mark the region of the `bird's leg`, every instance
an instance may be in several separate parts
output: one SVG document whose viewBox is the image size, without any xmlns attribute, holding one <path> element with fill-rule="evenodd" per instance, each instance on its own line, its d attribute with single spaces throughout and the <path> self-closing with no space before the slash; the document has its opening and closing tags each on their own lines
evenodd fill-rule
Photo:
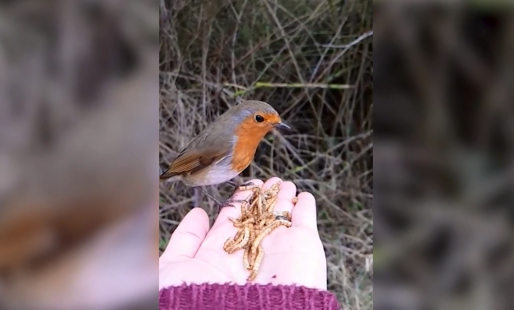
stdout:
<svg viewBox="0 0 514 310">
<path fill-rule="evenodd" d="M 234 196 L 237 191 L 238 190 L 239 190 L 241 185 L 238 184 L 238 182 L 232 181 L 230 180 L 226 182 L 226 183 L 234 187 L 233 192 L 232 191 L 231 196 Z M 225 202 L 231 201 L 232 202 L 243 202 L 241 201 L 237 201 L 229 199 Z"/>
<path fill-rule="evenodd" d="M 233 186 L 235 191 L 239 186 L 236 182 L 232 181 L 227 181 L 226 184 L 228 184 L 232 186 L 232 188 Z"/>
<path fill-rule="evenodd" d="M 251 188 L 256 186 L 256 184 L 250 181 L 246 182 L 242 183 L 244 184 L 239 185 L 239 189 L 243 190 Z"/>
<path fill-rule="evenodd" d="M 225 182 L 233 187 L 234 187 L 234 191 L 232 195 L 238 190 L 244 190 L 249 188 L 247 187 L 252 187 L 256 185 L 254 183 L 250 181 L 242 183 L 243 184 L 238 184 L 238 182 L 236 182 L 229 180 L 230 181 Z"/>
<path fill-rule="evenodd" d="M 201 190 L 207 197 L 215 202 L 218 206 L 218 213 L 221 208 L 226 207 L 236 207 L 232 204 L 234 203 L 239 203 L 248 202 L 247 199 L 234 199 L 230 198 L 226 200 L 223 202 L 221 202 L 208 193 L 203 187 L 195 187 Z M 234 186 L 235 189 L 232 195 L 233 196 L 237 190 L 245 190 L 250 188 L 254 186 L 257 186 L 252 182 L 246 182 L 240 185 L 239 186 L 236 182 L 230 181 L 225 182 L 233 186 Z"/>
<path fill-rule="evenodd" d="M 198 188 L 194 188 L 194 192 L 193 201 L 195 207 L 199 207 L 200 205 L 200 199 L 199 195 Z"/>
<path fill-rule="evenodd" d="M 231 181 L 226 182 L 230 184 L 235 188 L 233 193 L 232 193 L 231 197 L 233 197 L 238 190 L 247 190 L 252 188 L 256 186 L 257 185 L 252 182 L 245 182 L 239 185 L 235 182 Z M 249 203 L 247 199 L 235 199 L 229 198 L 223 203 L 233 206 L 232 203 L 241 203 L 245 202 Z"/>
<path fill-rule="evenodd" d="M 203 187 L 195 187 L 201 190 L 209 199 L 213 200 L 216 204 L 221 205 L 221 202 L 208 193 Z"/>
<path fill-rule="evenodd" d="M 235 207 L 234 206 L 226 203 L 225 202 L 223 203 L 218 200 L 211 195 L 202 187 L 195 187 L 201 190 L 205 195 L 216 203 L 219 209 L 218 208 L 218 213 L 222 207 L 231 206 Z"/>
<path fill-rule="evenodd" d="M 223 204 L 223 206 L 227 206 L 236 207 L 232 204 L 235 203 L 240 203 L 247 202 L 248 204 L 248 200 L 246 199 L 236 199 L 228 198 L 230 199 L 225 200 Z"/>
</svg>

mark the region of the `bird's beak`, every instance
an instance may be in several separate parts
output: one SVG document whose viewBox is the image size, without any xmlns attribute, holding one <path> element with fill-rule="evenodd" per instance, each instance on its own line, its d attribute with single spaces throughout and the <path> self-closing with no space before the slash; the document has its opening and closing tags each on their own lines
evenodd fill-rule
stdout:
<svg viewBox="0 0 514 310">
<path fill-rule="evenodd" d="M 290 126 L 289 126 L 286 124 L 282 122 L 278 123 L 275 126 L 275 128 L 284 129 L 291 130 Z"/>
</svg>

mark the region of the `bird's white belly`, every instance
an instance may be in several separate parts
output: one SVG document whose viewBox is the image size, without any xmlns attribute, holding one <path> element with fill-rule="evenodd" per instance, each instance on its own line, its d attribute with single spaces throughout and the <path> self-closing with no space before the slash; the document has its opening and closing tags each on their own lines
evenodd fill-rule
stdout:
<svg viewBox="0 0 514 310">
<path fill-rule="evenodd" d="M 213 167 L 207 171 L 193 175 L 186 176 L 188 177 L 182 180 L 190 186 L 203 186 L 214 185 L 226 182 L 236 177 L 239 173 L 223 165 Z"/>
</svg>

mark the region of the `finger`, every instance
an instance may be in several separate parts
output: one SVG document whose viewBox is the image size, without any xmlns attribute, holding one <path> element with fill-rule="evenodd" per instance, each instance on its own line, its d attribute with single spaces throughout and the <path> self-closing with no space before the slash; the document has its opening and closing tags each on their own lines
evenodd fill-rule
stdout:
<svg viewBox="0 0 514 310">
<path fill-rule="evenodd" d="M 228 218 L 238 218 L 241 213 L 241 203 L 237 202 L 233 202 L 235 203 L 230 203 L 235 207 L 228 206 L 221 209 L 219 214 L 212 228 L 213 230 L 218 228 L 219 226 L 224 225 L 228 223 L 232 226 L 232 224 Z M 249 190 L 241 191 L 243 190 L 237 190 L 236 193 L 229 199 L 236 200 L 244 200 L 250 197 L 253 191 Z M 253 179 L 248 182 L 252 182 L 255 186 L 262 186 L 264 181 L 257 179 Z"/>
<path fill-rule="evenodd" d="M 160 265 L 167 263 L 172 262 L 186 258 L 193 258 L 201 245 L 209 229 L 209 221 L 207 213 L 202 208 L 193 208 L 184 218 L 171 236 L 170 240 L 165 250 L 158 261 Z"/>
<path fill-rule="evenodd" d="M 317 234 L 318 232 L 317 224 L 316 203 L 315 199 L 313 195 L 307 192 L 303 192 L 298 195 L 298 200 L 293 210 L 292 215 L 292 226 L 302 228 L 309 229 Z"/>
<path fill-rule="evenodd" d="M 280 190 L 277 198 L 277 202 L 274 208 L 274 211 L 279 212 L 287 211 L 291 214 L 293 210 L 294 206 L 293 199 L 296 195 L 296 186 L 293 182 L 287 181 L 283 182 L 280 178 L 274 177 L 265 182 L 263 186 L 264 189 L 268 189 L 272 187 L 276 183 L 280 182 Z"/>
</svg>

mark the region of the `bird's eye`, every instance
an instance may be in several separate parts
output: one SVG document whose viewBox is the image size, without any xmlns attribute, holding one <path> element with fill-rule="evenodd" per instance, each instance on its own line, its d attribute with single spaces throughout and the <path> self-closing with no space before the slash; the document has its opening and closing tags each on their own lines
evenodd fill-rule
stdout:
<svg viewBox="0 0 514 310">
<path fill-rule="evenodd" d="M 262 122 L 264 121 L 264 117 L 260 115 L 256 115 L 255 118 L 256 121 L 258 122 Z"/>
</svg>

